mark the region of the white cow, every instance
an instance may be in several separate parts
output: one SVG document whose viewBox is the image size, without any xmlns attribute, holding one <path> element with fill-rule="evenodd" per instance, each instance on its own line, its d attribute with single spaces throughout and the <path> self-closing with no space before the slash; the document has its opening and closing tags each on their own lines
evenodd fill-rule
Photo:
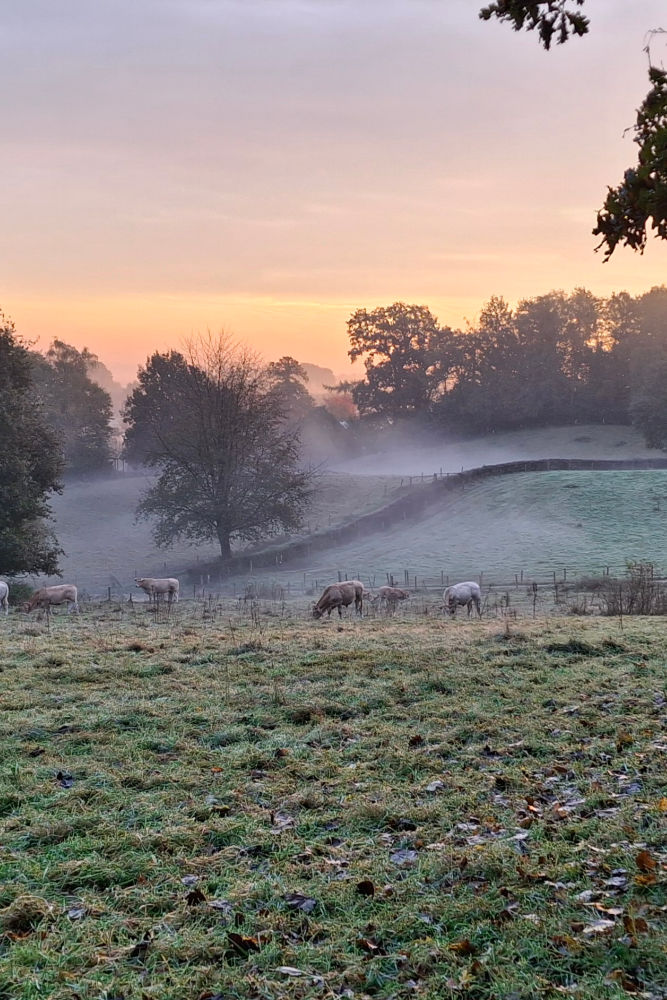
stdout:
<svg viewBox="0 0 667 1000">
<path fill-rule="evenodd" d="M 470 616 L 473 605 L 476 607 L 478 615 L 481 617 L 481 591 L 479 586 L 476 582 L 470 581 L 466 581 L 452 585 L 446 588 L 443 594 L 443 611 L 448 610 L 451 615 L 455 615 L 457 606 L 462 605 L 467 606 L 468 616 Z"/>
<path fill-rule="evenodd" d="M 37 607 L 44 608 L 50 614 L 51 607 L 56 605 L 67 604 L 68 614 L 73 610 L 79 612 L 77 587 L 71 583 L 42 588 L 34 591 L 26 606 L 26 611 L 30 612 Z"/>
<path fill-rule="evenodd" d="M 169 604 L 173 601 L 178 602 L 179 596 L 179 580 L 175 578 L 135 578 L 135 584 L 147 594 L 150 602 L 156 602 L 166 596 Z"/>
<path fill-rule="evenodd" d="M 4 581 L 0 580 L 0 606 L 4 608 L 5 615 L 8 615 L 9 611 L 9 604 L 8 599 L 9 589 L 8 584 Z"/>
</svg>

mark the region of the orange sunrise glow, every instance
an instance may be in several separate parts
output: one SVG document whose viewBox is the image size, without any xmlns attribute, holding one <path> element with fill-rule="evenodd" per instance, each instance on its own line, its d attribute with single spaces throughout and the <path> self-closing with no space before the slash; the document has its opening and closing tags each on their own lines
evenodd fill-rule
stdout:
<svg viewBox="0 0 667 1000">
<path fill-rule="evenodd" d="M 644 35 L 664 17 L 663 0 L 590 0 L 591 35 L 545 54 L 532 37 L 479 21 L 474 0 L 282 0 L 73 3 L 58 11 L 45 0 L 30 0 L 0 14 L 4 103 L 0 307 L 22 335 L 44 347 L 55 337 L 92 350 L 126 382 L 151 351 L 176 345 L 195 331 L 226 329 L 271 360 L 284 353 L 346 373 L 346 321 L 352 311 L 400 300 L 428 305 L 442 323 L 462 328 L 493 294 L 512 303 L 558 288 L 586 287 L 600 296 L 624 289 L 636 295 L 667 279 L 667 245 L 652 241 L 643 257 L 622 248 L 604 265 L 591 232 L 608 184 L 616 184 L 636 156 L 631 138 L 623 135 L 647 89 Z"/>
</svg>

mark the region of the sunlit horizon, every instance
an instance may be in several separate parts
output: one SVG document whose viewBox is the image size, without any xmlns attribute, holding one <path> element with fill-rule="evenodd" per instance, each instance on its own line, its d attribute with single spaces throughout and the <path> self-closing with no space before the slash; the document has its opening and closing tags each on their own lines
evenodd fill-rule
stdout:
<svg viewBox="0 0 667 1000">
<path fill-rule="evenodd" d="M 636 296 L 666 281 L 667 245 L 652 238 L 643 257 L 621 247 L 605 265 L 591 232 L 606 191 L 637 158 L 628 128 L 647 89 L 645 34 L 664 14 L 663 0 L 588 0 L 591 34 L 545 54 L 534 36 L 478 20 L 479 0 L 437 2 L 318 0 L 159 4 L 153 1 L 88 4 L 80 0 L 57 12 L 44 0 L 0 12 L 0 75 L 11 98 L 3 125 L 5 183 L 0 194 L 0 307 L 22 336 L 44 350 L 54 338 L 94 351 L 121 381 L 128 382 L 151 353 L 173 347 L 198 332 L 225 330 L 270 360 L 286 354 L 349 375 L 346 322 L 353 311 L 402 301 L 428 306 L 443 325 L 464 329 L 493 294 L 511 304 L 558 289 L 586 288 L 601 297 L 624 290 Z"/>
</svg>

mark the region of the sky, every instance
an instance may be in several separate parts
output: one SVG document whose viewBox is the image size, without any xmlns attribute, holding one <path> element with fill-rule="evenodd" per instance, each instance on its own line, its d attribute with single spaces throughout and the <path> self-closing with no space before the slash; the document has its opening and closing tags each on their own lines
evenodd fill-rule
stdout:
<svg viewBox="0 0 667 1000">
<path fill-rule="evenodd" d="M 666 24 L 664 0 L 585 0 L 591 32 L 545 54 L 534 35 L 477 19 L 482 0 L 94 0 L 0 0 L 0 92 L 2 96 L 0 215 L 0 308 L 22 335 L 44 348 L 56 337 L 95 351 L 122 381 L 129 381 L 151 352 L 176 346 L 199 332 L 225 330 L 273 360 L 285 354 L 348 374 L 346 321 L 354 310 L 404 301 L 428 305 L 444 326 L 464 327 L 493 294 L 515 302 L 556 289 L 586 287 L 602 297 L 624 289 L 635 295 L 667 280 L 667 243 L 652 240 L 643 257 L 621 248 L 606 265 L 591 233 L 608 185 L 616 185 L 637 156 L 628 129 L 647 90 L 646 31 Z M 667 44 L 656 41 L 652 54 L 667 62 Z"/>
</svg>

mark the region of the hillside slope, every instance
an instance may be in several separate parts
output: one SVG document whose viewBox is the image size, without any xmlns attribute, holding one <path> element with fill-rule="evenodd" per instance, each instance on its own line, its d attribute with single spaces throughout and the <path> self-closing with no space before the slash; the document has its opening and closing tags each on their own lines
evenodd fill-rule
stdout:
<svg viewBox="0 0 667 1000">
<path fill-rule="evenodd" d="M 380 586 L 391 572 L 400 586 L 406 572 L 435 585 L 442 573 L 453 579 L 477 578 L 481 572 L 487 581 L 506 582 L 522 571 L 529 577 L 544 578 L 567 570 L 569 577 L 602 572 L 607 567 L 622 574 L 627 560 L 647 560 L 667 571 L 667 470 L 632 471 L 563 471 L 516 474 L 480 480 L 458 491 L 444 494 L 423 513 L 394 524 L 383 531 L 359 536 L 355 541 L 312 554 L 307 566 L 304 561 L 280 573 L 280 579 L 302 580 L 306 568 L 308 581 L 336 579 L 336 575 L 356 576 Z"/>
</svg>

